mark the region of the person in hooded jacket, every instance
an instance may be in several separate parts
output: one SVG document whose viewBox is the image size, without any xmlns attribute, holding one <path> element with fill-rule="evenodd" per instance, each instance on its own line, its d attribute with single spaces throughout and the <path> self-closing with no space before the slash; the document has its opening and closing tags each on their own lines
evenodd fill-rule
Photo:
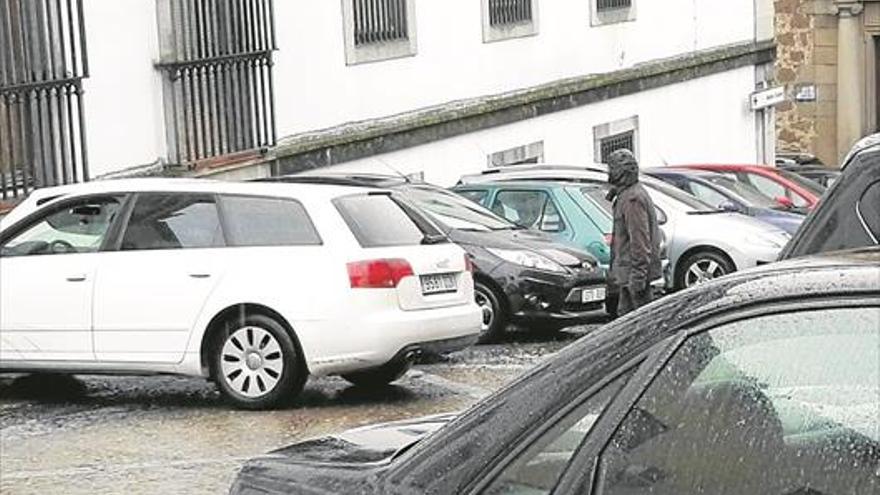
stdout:
<svg viewBox="0 0 880 495">
<path fill-rule="evenodd" d="M 611 249 L 610 279 L 619 291 L 618 315 L 622 315 L 649 303 L 653 298 L 651 282 L 661 276 L 661 237 L 655 207 L 648 193 L 639 181 L 639 164 L 631 151 L 623 149 L 614 151 L 608 158 L 608 180 L 611 186 L 608 197 L 613 204 L 613 231 Z"/>
</svg>

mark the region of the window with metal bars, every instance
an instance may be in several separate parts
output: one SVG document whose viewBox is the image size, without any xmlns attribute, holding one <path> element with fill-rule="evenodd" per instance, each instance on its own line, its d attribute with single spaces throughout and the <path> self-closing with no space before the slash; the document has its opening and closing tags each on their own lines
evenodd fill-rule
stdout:
<svg viewBox="0 0 880 495">
<path fill-rule="evenodd" d="M 275 145 L 276 139 L 272 52 L 276 49 L 273 0 L 160 0 L 159 22 L 163 57 L 159 65 L 165 75 L 166 126 L 170 161 L 191 166 L 208 159 L 263 149 Z"/>
<path fill-rule="evenodd" d="M 622 149 L 626 149 L 635 153 L 634 143 L 635 133 L 634 131 L 629 131 L 601 139 L 600 143 L 601 151 L 601 163 L 607 163 L 609 156 L 615 151 Z"/>
<path fill-rule="evenodd" d="M 532 21 L 532 0 L 489 0 L 489 24 L 494 27 L 524 23 L 528 23 Z"/>
<path fill-rule="evenodd" d="M 383 43 L 404 40 L 408 38 L 407 4 L 406 0 L 353 0 L 354 45 L 358 47 L 364 45 L 376 43 Z"/>
<path fill-rule="evenodd" d="M 25 195 L 35 188 L 85 181 L 89 179 L 84 124 L 82 88 L 81 79 L 88 76 L 82 0 L 0 0 L 0 199 L 11 199 Z"/>
<path fill-rule="evenodd" d="M 603 12 L 611 10 L 631 8 L 632 4 L 632 0 L 597 0 L 597 5 L 596 7 L 599 12 Z"/>
</svg>

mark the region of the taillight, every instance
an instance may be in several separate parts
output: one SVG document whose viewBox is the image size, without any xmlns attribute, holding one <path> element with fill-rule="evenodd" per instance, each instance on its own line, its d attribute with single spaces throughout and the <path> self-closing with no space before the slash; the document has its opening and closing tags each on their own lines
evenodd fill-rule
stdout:
<svg viewBox="0 0 880 495">
<path fill-rule="evenodd" d="M 613 234 L 611 233 L 606 233 L 608 234 L 604 234 L 604 239 L 605 243 L 609 246 L 611 246 L 613 241 Z"/>
<path fill-rule="evenodd" d="M 464 256 L 465 266 L 465 270 L 472 273 L 476 270 L 469 254 L 465 254 Z"/>
<path fill-rule="evenodd" d="M 351 286 L 353 288 L 395 288 L 403 278 L 414 275 L 411 265 L 406 260 L 400 259 L 381 259 L 377 260 L 372 260 L 348 263 L 347 268 Z"/>
</svg>

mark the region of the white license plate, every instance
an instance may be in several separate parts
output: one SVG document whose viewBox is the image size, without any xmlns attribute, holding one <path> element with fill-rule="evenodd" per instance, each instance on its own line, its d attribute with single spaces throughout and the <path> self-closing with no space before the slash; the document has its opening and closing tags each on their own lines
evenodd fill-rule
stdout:
<svg viewBox="0 0 880 495">
<path fill-rule="evenodd" d="M 581 297 L 582 303 L 589 303 L 601 301 L 604 301 L 606 297 L 606 288 L 602 287 L 604 288 L 585 289 L 582 290 Z"/>
<path fill-rule="evenodd" d="M 433 275 L 423 275 L 420 277 L 423 295 L 443 293 L 456 292 L 457 290 L 457 278 L 455 274 L 437 274 Z"/>
</svg>

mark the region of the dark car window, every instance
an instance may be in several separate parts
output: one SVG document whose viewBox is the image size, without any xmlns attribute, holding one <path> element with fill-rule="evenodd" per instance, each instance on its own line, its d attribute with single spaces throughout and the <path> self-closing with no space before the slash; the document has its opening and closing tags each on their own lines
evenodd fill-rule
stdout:
<svg viewBox="0 0 880 495">
<path fill-rule="evenodd" d="M 346 196 L 336 199 L 334 203 L 361 246 L 366 248 L 375 247 L 417 245 L 423 243 L 427 236 L 442 235 L 439 231 L 433 230 L 425 224 L 421 224 L 399 203 L 388 194 Z"/>
<path fill-rule="evenodd" d="M 870 185 L 861 196 L 858 205 L 858 211 L 860 218 L 873 236 L 875 243 L 880 240 L 880 180 Z"/>
<path fill-rule="evenodd" d="M 630 377 L 632 373 L 625 373 L 608 384 L 553 425 L 531 445 L 510 462 L 483 493 L 491 495 L 523 494 L 536 495 L 550 493 L 581 444 L 589 433 L 603 411 Z"/>
<path fill-rule="evenodd" d="M 555 204 L 546 191 L 520 190 L 501 190 L 497 194 L 492 206 L 494 212 L 518 225 L 528 228 L 540 230 L 547 232 L 560 232 L 565 230 L 565 224 Z"/>
<path fill-rule="evenodd" d="M 14 256 L 84 253 L 98 251 L 103 243 L 110 227 L 120 209 L 122 197 L 92 197 L 70 203 L 58 208 L 52 208 L 3 245 L 0 254 L 5 257 Z"/>
<path fill-rule="evenodd" d="M 321 245 L 321 240 L 305 208 L 297 201 L 289 199 L 238 196 L 222 196 L 221 201 L 230 244 L 236 246 L 272 246 Z"/>
<path fill-rule="evenodd" d="M 606 495 L 641 493 L 785 494 L 804 493 L 879 493 L 880 480 L 877 476 L 880 440 L 876 411 L 880 411 L 880 307 L 815 310 L 766 316 L 727 324 L 689 338 L 662 369 L 616 431 L 599 461 L 599 493 Z"/>
<path fill-rule="evenodd" d="M 142 250 L 219 247 L 225 245 L 215 200 L 212 195 L 183 193 L 147 193 L 138 195 L 122 239 L 121 250 Z"/>
</svg>

